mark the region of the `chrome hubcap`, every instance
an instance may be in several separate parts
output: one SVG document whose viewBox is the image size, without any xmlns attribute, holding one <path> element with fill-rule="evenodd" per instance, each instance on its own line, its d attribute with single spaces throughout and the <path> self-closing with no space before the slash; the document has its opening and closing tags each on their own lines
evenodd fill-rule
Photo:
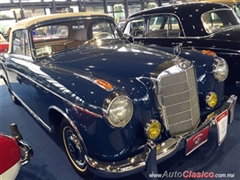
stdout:
<svg viewBox="0 0 240 180">
<path fill-rule="evenodd" d="M 84 155 L 81 148 L 79 139 L 78 138 L 73 132 L 71 129 L 67 129 L 65 132 L 65 137 L 66 145 L 72 160 L 81 168 L 84 168 L 86 165 L 84 158 Z"/>
</svg>

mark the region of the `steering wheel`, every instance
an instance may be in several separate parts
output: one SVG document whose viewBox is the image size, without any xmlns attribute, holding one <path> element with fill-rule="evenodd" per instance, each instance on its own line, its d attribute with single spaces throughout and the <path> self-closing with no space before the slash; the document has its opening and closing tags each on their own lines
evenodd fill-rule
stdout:
<svg viewBox="0 0 240 180">
<path fill-rule="evenodd" d="M 130 34 L 134 36 L 135 38 L 135 36 L 139 37 L 143 36 L 143 27 L 135 27 L 137 28 L 133 28 Z"/>
</svg>

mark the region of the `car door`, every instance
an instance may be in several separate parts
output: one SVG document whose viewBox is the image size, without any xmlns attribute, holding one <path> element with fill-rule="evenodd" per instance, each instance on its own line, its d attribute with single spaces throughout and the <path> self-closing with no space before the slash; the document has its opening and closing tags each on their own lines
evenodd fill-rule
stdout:
<svg viewBox="0 0 240 180">
<path fill-rule="evenodd" d="M 147 17 L 138 18 L 138 20 L 141 19 L 144 23 L 145 24 L 140 26 L 144 27 L 143 30 L 141 37 L 133 31 L 131 31 L 131 24 L 135 24 L 135 29 L 137 29 L 136 24 L 136 19 L 129 21 L 124 30 L 124 34 L 127 34 L 133 36 L 136 43 L 140 43 L 145 45 L 149 45 L 154 44 L 158 45 L 171 47 L 184 42 L 185 37 L 184 32 L 179 22 L 177 17 L 173 15 L 163 14 L 158 14 L 160 15 L 145 16 Z"/>
<path fill-rule="evenodd" d="M 31 109 L 34 109 L 32 98 L 30 94 L 29 83 L 30 85 L 31 81 L 29 81 L 29 68 L 33 60 L 32 59 L 30 55 L 29 46 L 28 36 L 26 30 L 19 30 L 12 33 L 12 44 L 10 52 L 5 58 L 6 58 L 3 64 L 8 80 L 11 91 L 15 94 L 15 96 L 19 97 L 25 105 Z"/>
</svg>

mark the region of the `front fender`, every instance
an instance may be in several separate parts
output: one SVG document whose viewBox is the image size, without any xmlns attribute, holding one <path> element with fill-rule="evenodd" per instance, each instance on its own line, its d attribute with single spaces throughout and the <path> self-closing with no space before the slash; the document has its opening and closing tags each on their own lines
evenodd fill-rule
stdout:
<svg viewBox="0 0 240 180">
<path fill-rule="evenodd" d="M 146 139 L 143 133 L 144 124 L 148 121 L 153 118 L 156 113 L 154 113 L 154 106 L 152 98 L 152 94 L 150 91 L 151 88 L 150 79 L 145 77 L 145 80 L 142 76 L 142 79 L 136 78 L 137 79 L 132 79 L 128 82 L 121 82 L 126 85 L 125 92 L 131 99 L 133 103 L 134 109 L 134 115 L 130 121 L 125 127 L 121 128 L 117 128 L 111 127 L 104 116 L 98 117 L 93 114 L 89 114 L 89 108 L 84 111 L 80 109 L 72 104 L 66 103 L 66 107 L 68 115 L 73 121 L 78 130 L 81 135 L 87 149 L 89 156 L 101 160 L 108 161 L 115 160 L 113 161 L 120 160 L 126 158 L 135 153 L 140 146 L 146 143 Z M 98 146 L 99 142 L 102 146 Z M 132 88 L 128 87 L 131 86 Z"/>
</svg>

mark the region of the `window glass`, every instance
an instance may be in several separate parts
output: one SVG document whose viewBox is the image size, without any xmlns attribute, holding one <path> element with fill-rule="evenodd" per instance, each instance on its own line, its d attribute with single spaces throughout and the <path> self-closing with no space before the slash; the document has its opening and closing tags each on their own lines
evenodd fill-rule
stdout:
<svg viewBox="0 0 240 180">
<path fill-rule="evenodd" d="M 94 23 L 92 27 L 93 38 L 100 39 L 110 39 L 119 38 L 119 36 L 117 32 L 116 33 L 116 29 L 113 29 L 108 22 L 96 22 L 98 23 Z"/>
<path fill-rule="evenodd" d="M 102 19 L 96 17 L 92 19 L 87 19 L 87 18 L 71 20 L 67 21 L 63 20 L 63 21 L 59 20 L 59 22 L 51 24 L 51 22 L 46 26 L 39 27 L 32 30 L 31 35 L 32 35 L 34 52 L 36 57 L 40 57 L 47 56 L 72 50 L 81 48 L 84 49 L 87 47 L 92 47 L 92 45 L 102 45 L 106 43 L 112 43 L 117 39 L 121 40 L 121 32 L 117 28 L 114 22 L 115 21 Z"/>
<path fill-rule="evenodd" d="M 151 37 L 178 37 L 180 34 L 180 28 L 179 23 L 176 17 L 174 16 L 165 15 L 163 16 L 159 16 L 151 17 L 149 20 L 149 25 L 148 32 L 146 35 L 146 36 Z"/>
<path fill-rule="evenodd" d="M 239 25 L 239 21 L 237 17 L 233 12 L 234 11 L 224 9 L 222 10 L 217 10 L 205 13 L 202 16 L 202 22 L 205 29 L 207 33 L 212 33 L 216 31 L 221 28 L 221 29 L 224 28 L 234 25 Z"/>
<path fill-rule="evenodd" d="M 142 37 L 144 32 L 144 19 L 142 18 L 138 19 L 135 19 L 129 22 L 128 23 L 124 31 L 125 34 L 129 34 L 133 36 L 134 37 Z"/>
<path fill-rule="evenodd" d="M 29 44 L 28 40 L 27 31 L 20 30 L 22 31 L 15 31 L 13 34 L 13 53 L 16 54 L 21 55 L 25 55 L 29 56 L 30 55 Z"/>
<path fill-rule="evenodd" d="M 33 40 L 36 41 L 40 41 L 48 39 L 63 39 L 68 37 L 68 27 L 63 25 L 50 25 L 48 26 L 44 26 L 37 28 L 33 30 L 32 29 Z"/>
<path fill-rule="evenodd" d="M 114 24 L 110 24 L 110 25 L 115 37 L 118 38 L 120 38 L 120 36 L 117 29 L 118 29 Z"/>
<path fill-rule="evenodd" d="M 161 29 L 161 26 L 163 22 L 163 17 L 161 16 L 159 17 L 154 17 L 150 18 L 150 23 L 149 30 L 152 31 L 158 30 Z"/>
</svg>

